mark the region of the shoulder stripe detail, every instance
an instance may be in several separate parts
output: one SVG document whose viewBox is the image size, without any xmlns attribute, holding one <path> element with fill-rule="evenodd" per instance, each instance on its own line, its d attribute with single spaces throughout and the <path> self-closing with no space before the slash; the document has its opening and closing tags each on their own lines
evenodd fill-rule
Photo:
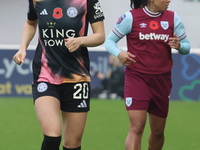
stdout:
<svg viewBox="0 0 200 150">
<path fill-rule="evenodd" d="M 113 28 L 112 31 L 115 35 L 121 39 L 125 36 L 123 35 L 115 28 Z"/>
</svg>

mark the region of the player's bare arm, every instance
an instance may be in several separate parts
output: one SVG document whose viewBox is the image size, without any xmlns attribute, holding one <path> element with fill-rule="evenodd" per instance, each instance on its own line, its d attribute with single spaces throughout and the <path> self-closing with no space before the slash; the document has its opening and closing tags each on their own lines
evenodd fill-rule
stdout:
<svg viewBox="0 0 200 150">
<path fill-rule="evenodd" d="M 37 25 L 37 20 L 31 21 L 27 19 L 27 20 L 24 25 L 23 30 L 21 43 L 19 51 L 13 56 L 14 61 L 19 65 L 25 61 L 26 54 L 26 50 L 30 42 L 34 36 L 36 31 Z"/>
<path fill-rule="evenodd" d="M 105 36 L 104 25 L 103 21 L 101 21 L 91 24 L 92 30 L 93 32 L 94 33 L 88 36 L 73 38 L 71 38 L 65 39 L 65 44 L 69 51 L 72 52 L 76 51 L 80 46 L 87 47 L 92 47 L 97 46 L 103 43 L 105 39 Z"/>
</svg>

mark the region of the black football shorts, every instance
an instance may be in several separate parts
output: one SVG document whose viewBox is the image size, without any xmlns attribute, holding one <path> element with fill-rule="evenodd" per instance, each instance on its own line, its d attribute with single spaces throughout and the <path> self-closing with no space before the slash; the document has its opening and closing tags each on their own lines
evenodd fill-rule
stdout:
<svg viewBox="0 0 200 150">
<path fill-rule="evenodd" d="M 37 82 L 32 84 L 32 90 L 34 102 L 40 97 L 45 96 L 52 96 L 56 98 L 60 101 L 62 111 L 71 112 L 88 112 L 90 108 L 90 94 L 91 90 L 90 83 L 86 82 L 72 83 L 65 83 L 58 85 L 52 84 L 45 82 Z"/>
</svg>

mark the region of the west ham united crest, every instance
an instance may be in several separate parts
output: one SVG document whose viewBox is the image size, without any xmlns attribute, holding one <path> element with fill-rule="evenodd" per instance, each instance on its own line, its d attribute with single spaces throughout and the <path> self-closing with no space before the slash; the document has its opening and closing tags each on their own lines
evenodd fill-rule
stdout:
<svg viewBox="0 0 200 150">
<path fill-rule="evenodd" d="M 129 108 L 131 106 L 132 102 L 132 97 L 127 97 L 126 100 L 126 104 Z"/>
<path fill-rule="evenodd" d="M 165 30 L 167 30 L 169 27 L 169 22 L 167 21 L 161 21 L 160 24 L 161 22 L 161 27 Z"/>
</svg>

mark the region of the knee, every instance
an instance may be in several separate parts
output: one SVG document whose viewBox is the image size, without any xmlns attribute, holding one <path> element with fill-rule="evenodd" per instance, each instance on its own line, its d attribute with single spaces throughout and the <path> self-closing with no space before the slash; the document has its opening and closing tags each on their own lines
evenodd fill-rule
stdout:
<svg viewBox="0 0 200 150">
<path fill-rule="evenodd" d="M 151 129 L 151 134 L 155 137 L 162 138 L 164 135 L 164 130 L 162 129 L 153 129 L 152 131 Z"/>
<path fill-rule="evenodd" d="M 145 124 L 137 124 L 135 125 L 130 128 L 130 133 L 131 133 L 135 135 L 142 135 L 144 130 Z"/>
<path fill-rule="evenodd" d="M 81 145 L 81 137 L 76 137 L 72 138 L 74 137 L 70 137 L 68 138 L 64 138 L 63 143 L 64 147 L 71 148 L 71 149 L 74 148 L 82 146 Z"/>
<path fill-rule="evenodd" d="M 58 126 L 51 125 L 47 124 L 48 125 L 43 125 L 42 128 L 43 134 L 51 136 L 58 136 L 62 135 L 62 128 Z"/>
</svg>

